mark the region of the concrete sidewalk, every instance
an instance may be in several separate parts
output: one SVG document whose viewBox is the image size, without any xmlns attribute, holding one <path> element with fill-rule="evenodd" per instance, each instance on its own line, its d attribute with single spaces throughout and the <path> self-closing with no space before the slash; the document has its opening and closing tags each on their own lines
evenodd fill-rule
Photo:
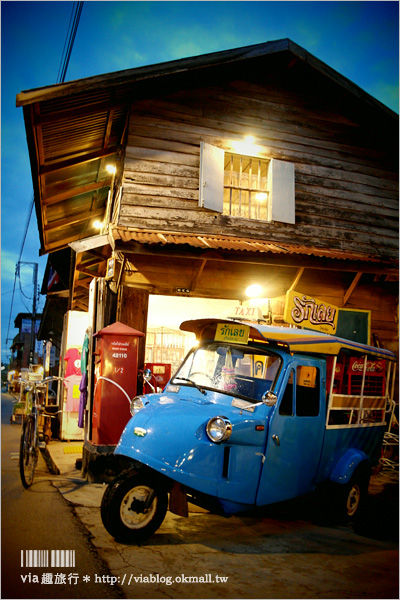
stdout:
<svg viewBox="0 0 400 600">
<path fill-rule="evenodd" d="M 82 475 L 80 469 L 76 466 L 77 461 L 81 461 L 82 455 L 83 442 L 75 441 L 70 442 L 66 441 L 51 440 L 47 446 L 46 451 L 46 455 L 50 457 L 51 465 L 47 465 L 50 471 L 54 475 L 53 484 L 70 503 L 77 506 L 95 507 L 99 508 L 105 488 L 105 484 L 89 483 Z"/>
</svg>

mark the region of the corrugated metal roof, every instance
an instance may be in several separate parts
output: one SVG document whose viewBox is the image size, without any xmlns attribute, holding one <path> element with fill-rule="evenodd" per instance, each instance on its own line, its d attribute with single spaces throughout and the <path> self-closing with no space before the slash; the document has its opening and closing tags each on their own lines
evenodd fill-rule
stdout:
<svg viewBox="0 0 400 600">
<path fill-rule="evenodd" d="M 347 255 L 343 252 L 335 250 L 309 247 L 292 244 L 275 244 L 271 242 L 248 239 L 238 238 L 230 236 L 216 236 L 176 233 L 153 231 L 144 231 L 132 228 L 113 227 L 111 232 L 114 239 L 116 240 L 120 239 L 124 242 L 137 242 L 144 245 L 157 245 L 161 246 L 172 245 L 187 245 L 197 248 L 217 250 L 242 251 L 262 253 L 293 254 L 298 254 L 326 258 L 331 258 L 343 260 L 348 259 L 354 260 L 358 258 L 354 253 Z M 364 261 L 379 262 L 376 258 L 370 258 L 360 254 L 359 259 Z"/>
<path fill-rule="evenodd" d="M 220 249 L 237 251 L 268 252 L 290 252 L 289 248 L 279 245 L 280 246 L 266 242 L 260 242 L 224 236 L 189 235 L 168 233 L 135 231 L 134 230 L 118 228 L 117 233 L 124 242 L 136 241 L 142 244 L 181 245 L 187 244 L 193 247 L 208 249 Z"/>
</svg>

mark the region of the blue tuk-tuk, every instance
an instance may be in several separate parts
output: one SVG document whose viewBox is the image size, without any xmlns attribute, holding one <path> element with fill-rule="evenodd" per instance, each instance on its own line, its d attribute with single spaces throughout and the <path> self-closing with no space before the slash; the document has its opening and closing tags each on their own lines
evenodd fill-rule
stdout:
<svg viewBox="0 0 400 600">
<path fill-rule="evenodd" d="M 183 322 L 180 329 L 196 333 L 198 341 L 163 391 L 134 398 L 131 403 L 131 417 L 122 434 L 115 453 L 131 460 L 131 467 L 119 474 L 107 487 L 101 505 L 102 521 L 108 532 L 118 540 L 140 542 L 154 533 L 163 521 L 167 509 L 182 516 L 188 516 L 188 502 L 227 515 L 297 497 L 324 486 L 329 488 L 328 496 L 338 515 L 350 519 L 356 516 L 367 492 L 372 467 L 378 463 L 386 424 L 386 415 L 393 401 L 396 356 L 390 351 L 316 332 L 226 319 L 201 319 Z"/>
</svg>

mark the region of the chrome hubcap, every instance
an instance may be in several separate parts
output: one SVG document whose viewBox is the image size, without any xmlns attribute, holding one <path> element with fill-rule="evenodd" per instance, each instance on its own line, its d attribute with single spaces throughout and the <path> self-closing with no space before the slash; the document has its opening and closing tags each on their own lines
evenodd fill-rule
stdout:
<svg viewBox="0 0 400 600">
<path fill-rule="evenodd" d="M 140 485 L 133 488 L 127 492 L 121 502 L 120 511 L 121 520 L 125 526 L 131 529 L 139 529 L 144 527 L 151 522 L 156 512 L 157 506 L 157 498 L 155 497 L 151 505 L 147 508 L 145 508 L 145 503 L 151 491 L 150 487 L 144 485 Z"/>
<path fill-rule="evenodd" d="M 351 488 L 347 499 L 347 513 L 349 517 L 353 516 L 356 512 L 358 508 L 360 502 L 361 492 L 360 494 L 360 489 L 358 485 L 354 484 Z"/>
</svg>

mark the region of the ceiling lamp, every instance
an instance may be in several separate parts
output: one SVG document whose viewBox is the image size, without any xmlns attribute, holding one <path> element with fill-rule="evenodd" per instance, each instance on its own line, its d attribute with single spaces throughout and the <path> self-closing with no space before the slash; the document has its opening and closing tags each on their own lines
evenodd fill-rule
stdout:
<svg viewBox="0 0 400 600">
<path fill-rule="evenodd" d="M 253 298 L 261 295 L 263 290 L 262 286 L 258 284 L 251 284 L 245 291 L 246 295 Z"/>
</svg>

